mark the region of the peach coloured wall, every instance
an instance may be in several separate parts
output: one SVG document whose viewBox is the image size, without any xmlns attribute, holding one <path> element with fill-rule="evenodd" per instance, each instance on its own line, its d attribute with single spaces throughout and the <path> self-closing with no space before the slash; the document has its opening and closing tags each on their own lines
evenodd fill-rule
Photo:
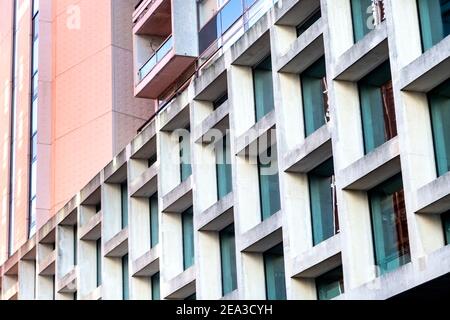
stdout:
<svg viewBox="0 0 450 320">
<path fill-rule="evenodd" d="M 0 1 L 0 11 L 5 18 L 0 19 L 0 53 L 0 266 L 6 260 L 7 256 L 8 222 L 8 198 L 9 160 L 10 126 L 10 106 L 11 84 L 11 68 L 12 34 L 11 30 L 12 24 L 12 9 L 13 0 Z"/>
</svg>

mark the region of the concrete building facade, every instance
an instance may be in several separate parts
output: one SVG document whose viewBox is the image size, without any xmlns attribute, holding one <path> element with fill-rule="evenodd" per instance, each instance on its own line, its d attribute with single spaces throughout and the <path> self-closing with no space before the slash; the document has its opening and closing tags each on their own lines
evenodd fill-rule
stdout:
<svg viewBox="0 0 450 320">
<path fill-rule="evenodd" d="M 149 113 L 155 113 L 128 145 L 1 266 L 1 299 L 303 299 L 386 299 L 398 297 L 448 294 L 450 266 L 450 131 L 446 125 L 450 118 L 450 2 L 446 0 L 225 0 L 140 0 L 129 17 L 133 26 L 133 74 L 134 96 L 147 99 Z"/>
</svg>

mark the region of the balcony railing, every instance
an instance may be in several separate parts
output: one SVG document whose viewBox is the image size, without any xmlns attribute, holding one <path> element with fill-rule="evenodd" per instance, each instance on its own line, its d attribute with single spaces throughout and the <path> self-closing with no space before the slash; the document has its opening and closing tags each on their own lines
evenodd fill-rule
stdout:
<svg viewBox="0 0 450 320">
<path fill-rule="evenodd" d="M 139 71 L 139 81 L 142 81 L 154 68 L 172 49 L 173 47 L 173 38 L 171 35 L 170 37 L 166 39 L 156 51 L 149 59 L 141 68 Z"/>
<path fill-rule="evenodd" d="M 229 0 L 199 31 L 199 52 L 202 57 L 206 53 L 207 56 L 212 46 L 218 43 L 225 33 L 230 30 L 237 21 L 242 17 L 243 19 L 243 25 L 245 29 L 250 28 L 254 21 L 258 20 L 260 15 L 266 12 L 263 10 L 268 8 L 279 0 Z M 255 12 L 250 13 L 251 9 Z M 222 46 L 218 45 L 216 49 Z"/>
</svg>

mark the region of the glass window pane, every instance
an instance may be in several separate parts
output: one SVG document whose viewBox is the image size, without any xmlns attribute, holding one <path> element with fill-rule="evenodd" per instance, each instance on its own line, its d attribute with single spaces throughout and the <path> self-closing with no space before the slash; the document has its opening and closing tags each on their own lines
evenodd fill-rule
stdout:
<svg viewBox="0 0 450 320">
<path fill-rule="evenodd" d="M 33 135 L 37 133 L 38 127 L 38 98 L 35 98 L 32 102 L 32 112 L 31 117 L 32 115 L 31 124 L 31 134 Z"/>
<path fill-rule="evenodd" d="M 375 260 L 381 274 L 391 271 L 410 261 L 408 232 L 402 180 L 401 174 L 399 174 L 369 192 L 369 196 L 371 208 L 373 237 L 374 238 Z"/>
<path fill-rule="evenodd" d="M 99 287 L 102 283 L 102 255 L 101 238 L 96 241 L 96 273 L 97 287 Z"/>
<path fill-rule="evenodd" d="M 226 32 L 238 19 L 242 16 L 243 12 L 242 0 L 230 0 L 221 10 L 220 14 L 221 18 L 222 34 Z"/>
<path fill-rule="evenodd" d="M 231 162 L 231 158 L 229 144 L 229 136 L 225 136 L 222 140 L 217 143 L 215 147 L 216 157 L 216 172 L 217 186 L 218 198 L 219 200 L 229 194 L 232 190 L 232 183 Z"/>
<path fill-rule="evenodd" d="M 435 153 L 437 169 L 438 176 L 440 176 L 450 171 L 450 126 L 447 124 L 450 123 L 450 79 L 443 84 L 428 94 L 431 116 Z"/>
<path fill-rule="evenodd" d="M 32 198 L 36 196 L 36 192 L 37 192 L 36 188 L 37 184 L 37 162 L 35 161 L 31 163 L 30 189 L 30 198 Z"/>
<path fill-rule="evenodd" d="M 335 202 L 334 181 L 334 176 L 333 159 L 330 159 L 311 172 L 308 176 L 309 180 L 310 198 L 311 213 L 312 219 L 313 240 L 314 246 L 334 236 L 338 228 L 336 219 L 337 215 L 335 211 L 337 207 Z"/>
<path fill-rule="evenodd" d="M 267 58 L 257 66 L 253 69 L 254 89 L 255 100 L 256 120 L 257 122 L 274 109 L 273 81 L 272 74 L 272 67 L 271 58 L 270 56 Z"/>
<path fill-rule="evenodd" d="M 374 19 L 372 5 L 372 0 L 351 0 L 351 4 L 353 24 L 355 42 L 360 40 L 374 28 Z"/>
<path fill-rule="evenodd" d="M 184 269 L 186 270 L 194 265 L 195 258 L 194 247 L 193 224 L 193 212 L 192 207 L 182 214 L 182 221 L 183 243 L 183 247 Z"/>
<path fill-rule="evenodd" d="M 121 214 L 122 222 L 122 229 L 126 228 L 128 225 L 128 191 L 127 182 L 121 184 L 121 210 L 122 216 Z"/>
<path fill-rule="evenodd" d="M 283 245 L 281 244 L 264 253 L 263 257 L 264 259 L 265 272 L 266 284 L 266 296 L 267 300 L 286 300 L 286 285 L 284 263 L 283 249 Z"/>
<path fill-rule="evenodd" d="M 259 183 L 261 212 L 262 220 L 265 220 L 277 212 L 281 209 L 280 198 L 279 182 L 278 165 L 276 157 L 276 148 L 269 148 L 266 155 L 260 155 L 258 158 L 258 163 Z"/>
<path fill-rule="evenodd" d="M 446 212 L 447 213 L 442 214 L 442 224 L 443 222 L 445 241 L 446 245 L 449 245 L 450 243 L 450 211 Z"/>
<path fill-rule="evenodd" d="M 150 213 L 150 218 L 151 240 L 151 246 L 152 248 L 156 246 L 159 242 L 159 222 L 158 201 L 158 195 L 156 194 L 149 199 Z"/>
<path fill-rule="evenodd" d="M 128 254 L 122 258 L 122 280 L 123 300 L 129 300 L 129 279 Z"/>
<path fill-rule="evenodd" d="M 225 295 L 237 289 L 236 261 L 235 233 L 234 226 L 235 225 L 231 225 L 220 232 L 219 236 L 220 240 L 221 260 L 222 282 L 222 294 Z"/>
<path fill-rule="evenodd" d="M 397 135 L 395 107 L 392 86 L 391 75 L 389 61 L 387 61 L 368 75 L 358 83 L 360 96 L 361 112 L 365 150 L 366 154 L 372 151 Z"/>
<path fill-rule="evenodd" d="M 76 225 L 74 225 L 73 230 L 73 240 L 74 250 L 73 254 L 74 258 L 74 265 L 75 267 L 78 263 L 78 226 Z"/>
<path fill-rule="evenodd" d="M 30 204 L 30 210 L 29 217 L 30 215 L 29 228 L 29 236 L 32 237 L 36 232 L 36 226 L 37 202 L 37 198 L 35 197 L 33 197 Z"/>
<path fill-rule="evenodd" d="M 417 0 L 422 38 L 422 45 L 424 50 L 427 50 L 439 42 L 450 34 L 450 0 Z"/>
<path fill-rule="evenodd" d="M 338 296 L 344 292 L 344 288 L 343 275 L 342 267 L 339 267 L 322 275 L 316 278 L 316 287 L 318 296 L 318 300 L 330 300 Z"/>
<path fill-rule="evenodd" d="M 308 136 L 326 124 L 327 102 L 327 97 L 325 63 L 325 59 L 321 58 L 309 68 L 301 75 L 302 93 L 306 136 Z"/>
<path fill-rule="evenodd" d="M 160 274 L 159 272 L 157 273 L 151 277 L 152 296 L 152 300 L 160 300 Z"/>
<path fill-rule="evenodd" d="M 180 170 L 181 182 L 183 182 L 187 180 L 192 174 L 191 158 L 190 141 L 189 137 L 186 137 L 180 136 L 179 140 L 180 152 Z"/>
</svg>

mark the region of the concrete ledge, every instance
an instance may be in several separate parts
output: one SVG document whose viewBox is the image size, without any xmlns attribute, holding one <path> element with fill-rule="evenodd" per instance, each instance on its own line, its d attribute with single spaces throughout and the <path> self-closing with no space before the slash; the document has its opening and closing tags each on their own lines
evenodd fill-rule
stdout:
<svg viewBox="0 0 450 320">
<path fill-rule="evenodd" d="M 282 212 L 280 211 L 273 215 L 269 218 L 262 222 L 252 229 L 241 235 L 240 239 L 239 247 L 241 252 L 262 253 L 274 247 L 283 241 L 282 232 Z"/>
<path fill-rule="evenodd" d="M 336 298 L 338 300 L 384 300 L 416 287 L 427 282 L 448 274 L 450 263 L 450 246 L 446 246 L 426 256 L 419 259 L 415 262 L 406 264 L 399 268 L 382 276 L 375 279 Z"/>
<path fill-rule="evenodd" d="M 417 207 L 416 212 L 419 213 L 440 214 L 450 210 L 450 172 L 449 172 L 428 184 L 422 187 L 417 191 L 416 196 L 417 202 Z"/>
<path fill-rule="evenodd" d="M 80 239 L 86 241 L 96 241 L 101 238 L 101 231 L 102 221 L 103 215 L 101 211 L 89 219 L 89 220 L 86 224 L 79 229 Z"/>
<path fill-rule="evenodd" d="M 275 24 L 279 25 L 283 25 L 295 27 L 304 21 L 314 12 L 320 7 L 320 0 L 282 0 L 282 7 L 275 6 Z"/>
<path fill-rule="evenodd" d="M 220 97 L 223 93 L 227 91 L 227 71 L 225 63 L 225 59 L 223 55 L 222 55 L 213 63 L 209 65 L 205 68 L 201 69 L 199 77 L 195 79 L 193 84 L 194 88 L 195 100 L 214 101 Z"/>
<path fill-rule="evenodd" d="M 81 298 L 81 300 L 93 301 L 97 301 L 102 299 L 102 286 L 99 286 L 90 293 Z"/>
<path fill-rule="evenodd" d="M 13 286 L 4 292 L 2 299 L 7 301 L 18 300 L 19 289 L 19 285 L 18 280 Z"/>
<path fill-rule="evenodd" d="M 346 168 L 340 171 L 337 180 L 339 185 L 342 189 L 351 190 L 367 191 L 378 185 L 401 171 L 400 155 L 399 150 L 399 141 L 398 136 L 392 139 L 357 161 Z"/>
<path fill-rule="evenodd" d="M 127 254 L 128 250 L 128 228 L 126 228 L 122 230 L 111 239 L 104 244 L 104 252 L 106 257 L 110 257 L 121 258 Z"/>
<path fill-rule="evenodd" d="M 400 71 L 400 89 L 407 91 L 428 92 L 446 80 L 450 78 L 450 36 L 448 36 L 433 47 L 428 50 L 418 58 Z"/>
<path fill-rule="evenodd" d="M 18 252 L 17 252 L 7 260 L 3 266 L 2 271 L 3 272 L 2 276 L 4 275 L 11 276 L 18 275 L 19 254 Z"/>
<path fill-rule="evenodd" d="M 331 134 L 327 125 L 324 126 L 305 139 L 305 141 L 287 154 L 283 160 L 284 172 L 303 173 L 307 173 L 309 172 L 328 159 L 332 156 L 332 147 Z"/>
<path fill-rule="evenodd" d="M 271 130 L 276 128 L 276 118 L 275 111 L 272 111 L 264 117 L 243 134 L 235 139 L 235 154 L 240 156 L 249 155 L 250 150 L 264 151 L 265 150 L 260 150 L 257 146 L 258 141 L 263 135 L 267 135 L 267 147 L 276 143 L 276 136 L 272 137 Z"/>
<path fill-rule="evenodd" d="M 324 47 L 323 34 L 325 27 L 325 25 L 322 18 L 317 21 L 306 31 L 299 37 L 295 41 L 291 46 L 288 52 L 282 56 L 276 59 L 276 65 L 275 69 L 279 72 L 285 72 L 297 74 L 300 74 L 321 57 L 324 55 Z"/>
<path fill-rule="evenodd" d="M 38 230 L 37 235 L 37 239 L 38 243 L 47 244 L 54 244 L 56 239 L 56 216 L 54 216 L 40 229 Z"/>
<path fill-rule="evenodd" d="M 192 176 L 187 179 L 187 180 L 180 184 L 174 189 L 162 198 L 162 212 L 169 213 L 181 213 L 191 207 L 193 202 L 192 187 Z"/>
<path fill-rule="evenodd" d="M 156 123 L 154 118 L 131 142 L 129 146 L 130 150 L 130 154 L 131 158 L 136 159 L 149 159 L 152 155 L 156 153 Z"/>
<path fill-rule="evenodd" d="M 53 250 L 47 257 L 40 261 L 38 268 L 38 275 L 45 276 L 51 276 L 55 275 L 56 252 L 56 250 Z"/>
<path fill-rule="evenodd" d="M 234 203 L 234 196 L 232 192 L 231 192 L 222 199 L 196 217 L 199 231 L 221 231 L 226 227 L 233 223 L 234 217 L 234 213 L 233 209 Z"/>
<path fill-rule="evenodd" d="M 212 129 L 220 130 L 223 134 L 230 127 L 229 122 L 229 117 L 228 117 L 230 109 L 228 99 L 217 109 L 197 126 L 194 130 L 194 141 L 197 143 L 207 143 L 212 141 L 206 141 L 205 137 L 208 137 L 208 134 L 210 134 Z"/>
<path fill-rule="evenodd" d="M 77 214 L 79 201 L 79 197 L 76 195 L 60 210 L 57 212 L 56 217 L 56 221 L 57 225 L 69 226 L 74 225 L 77 223 Z"/>
<path fill-rule="evenodd" d="M 160 268 L 160 245 L 158 245 L 153 248 L 137 259 L 132 262 L 132 270 L 131 274 L 135 277 L 150 277 L 159 272 Z"/>
<path fill-rule="evenodd" d="M 293 259 L 292 273 L 291 277 L 311 278 L 315 278 L 323 274 L 336 268 L 342 264 L 341 257 L 341 237 L 339 233 L 331 238 L 325 241 L 305 252 L 299 255 Z"/>
<path fill-rule="evenodd" d="M 269 18 L 270 10 L 254 24 L 249 30 L 245 32 L 239 40 L 230 47 L 232 65 L 253 66 L 257 64 L 270 54 L 270 32 L 269 32 L 271 24 Z"/>
<path fill-rule="evenodd" d="M 183 300 L 190 296 L 196 292 L 196 273 L 195 265 L 191 267 L 179 275 L 172 279 L 167 282 L 167 294 L 165 295 L 165 299 L 178 299 Z"/>
<path fill-rule="evenodd" d="M 159 117 L 160 119 L 161 131 L 171 132 L 177 129 L 185 128 L 189 124 L 190 120 L 190 113 L 189 102 L 187 98 L 187 92 L 185 92 L 174 100 L 161 112 Z"/>
<path fill-rule="evenodd" d="M 34 260 L 36 260 L 36 251 L 37 253 L 36 246 L 36 235 L 35 235 L 31 238 L 24 244 L 22 246 L 19 250 L 19 256 L 21 260 L 29 261 Z"/>
<path fill-rule="evenodd" d="M 96 174 L 98 175 L 92 179 L 80 192 L 80 204 L 83 205 L 96 205 L 96 204 L 101 202 L 101 178 L 100 174 Z"/>
<path fill-rule="evenodd" d="M 138 177 L 130 184 L 129 188 L 130 196 L 133 197 L 146 197 L 146 198 L 150 197 L 157 192 L 158 188 L 158 180 L 159 164 L 155 163 L 145 171 L 142 175 Z"/>
<path fill-rule="evenodd" d="M 356 82 L 360 80 L 384 62 L 389 59 L 389 54 L 386 22 L 383 22 L 380 26 L 370 32 L 341 56 L 337 60 L 332 73 L 332 78 L 336 80 L 342 80 Z"/>
<path fill-rule="evenodd" d="M 59 280 L 58 292 L 61 293 L 75 293 L 77 290 L 77 268 L 75 267 Z"/>
<path fill-rule="evenodd" d="M 107 183 L 121 183 L 127 179 L 127 159 L 126 150 L 124 150 L 112 159 L 113 160 L 103 169 L 104 177 L 104 181 Z"/>
</svg>

